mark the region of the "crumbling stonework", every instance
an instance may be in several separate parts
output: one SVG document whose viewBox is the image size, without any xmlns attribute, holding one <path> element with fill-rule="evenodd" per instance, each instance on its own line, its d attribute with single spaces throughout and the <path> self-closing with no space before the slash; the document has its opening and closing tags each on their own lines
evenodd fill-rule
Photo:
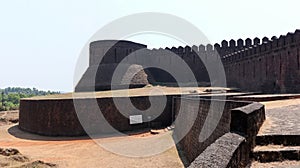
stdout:
<svg viewBox="0 0 300 168">
<path fill-rule="evenodd" d="M 77 85 L 75 89 L 76 92 L 92 91 L 111 90 L 121 89 L 134 88 L 143 87 L 153 82 L 151 77 L 148 72 L 148 75 L 141 65 L 131 64 L 117 64 L 101 64 L 98 66 L 94 65 L 89 67 L 88 68 Z M 117 67 L 122 71 L 118 74 L 118 79 L 113 81 L 113 74 Z"/>
</svg>

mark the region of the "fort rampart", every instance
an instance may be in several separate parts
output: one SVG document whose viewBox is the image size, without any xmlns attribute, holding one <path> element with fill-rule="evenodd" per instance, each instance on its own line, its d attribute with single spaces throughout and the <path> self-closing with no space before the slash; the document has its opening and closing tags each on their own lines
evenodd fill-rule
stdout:
<svg viewBox="0 0 300 168">
<path fill-rule="evenodd" d="M 221 58 L 226 73 L 227 83 L 229 87 L 236 87 L 248 91 L 252 91 L 268 93 L 285 93 L 300 92 L 300 60 L 299 56 L 300 44 L 300 31 L 298 30 L 293 33 L 289 33 L 283 37 L 283 35 L 278 38 L 274 36 L 270 39 L 265 37 L 261 40 L 258 38 L 242 40 L 242 39 L 228 41 L 224 40 L 219 44 L 211 45 L 211 44 L 195 46 L 197 45 L 181 47 L 183 46 L 161 49 L 163 48 L 148 50 L 146 45 L 125 41 L 115 41 L 113 47 L 109 48 L 105 48 L 104 41 L 97 41 L 90 44 L 90 66 L 95 66 L 101 64 L 126 63 L 136 63 L 142 65 L 150 62 L 159 60 L 168 62 L 169 66 L 181 66 L 175 63 L 174 58 L 179 57 L 186 62 L 194 74 L 199 83 L 206 82 L 208 85 L 210 81 L 206 68 L 203 63 L 207 59 Z M 156 82 L 160 84 L 175 83 L 174 79 L 167 73 L 158 69 L 150 68 L 149 71 Z M 174 53 L 174 57 L 167 57 L 165 51 L 170 51 Z M 146 52 L 135 52 L 142 49 Z M 99 60 L 103 56 L 102 62 Z M 111 40 L 109 43 L 113 43 Z"/>
</svg>

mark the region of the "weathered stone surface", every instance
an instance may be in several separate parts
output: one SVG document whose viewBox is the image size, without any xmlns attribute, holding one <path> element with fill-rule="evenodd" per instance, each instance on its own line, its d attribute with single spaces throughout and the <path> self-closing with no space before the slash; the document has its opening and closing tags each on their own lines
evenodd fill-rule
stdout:
<svg viewBox="0 0 300 168">
<path fill-rule="evenodd" d="M 77 99 L 45 99 L 41 100 L 37 99 L 27 99 L 21 100 L 19 122 L 19 128 L 26 131 L 39 134 L 51 136 L 78 136 L 87 134 L 77 116 L 83 117 L 80 119 L 86 123 L 86 130 L 92 131 L 88 133 L 112 133 L 110 126 L 119 131 L 129 131 L 141 128 L 169 126 L 172 120 L 172 96 L 166 96 L 166 106 L 162 112 L 153 110 L 146 113 L 132 110 L 127 104 L 126 100 L 130 99 L 131 103 L 137 108 L 144 111 L 150 107 L 149 96 L 141 96 L 139 97 L 123 97 L 97 98 L 95 103 L 93 98 Z M 140 124 L 131 125 L 129 121 L 129 115 L 142 115 L 144 123 Z M 151 99 L 155 102 L 159 102 L 160 100 L 165 98 L 165 96 L 151 96 Z M 122 114 L 113 101 L 121 102 L 120 106 L 122 106 Z M 148 116 L 153 116 L 149 125 Z M 101 110 L 103 117 L 101 117 L 99 109 Z M 76 107 L 75 109 L 74 102 L 76 100 Z M 156 118 L 152 119 L 154 115 Z"/>
<path fill-rule="evenodd" d="M 94 65 L 89 67 L 80 80 L 75 89 L 76 92 L 83 91 L 98 91 L 116 89 L 121 89 L 132 88 L 143 87 L 150 83 L 153 83 L 153 81 L 149 82 L 148 79 L 153 80 L 149 72 L 143 69 L 141 65 L 132 64 L 134 65 L 126 64 L 102 64 L 98 66 Z M 117 68 L 120 69 L 118 73 L 114 74 Z M 116 78 L 114 80 L 113 77 L 115 74 Z"/>
<path fill-rule="evenodd" d="M 247 143 L 250 144 L 250 149 L 253 149 L 255 146 L 255 140 L 260 128 L 265 120 L 265 112 L 264 105 L 261 104 L 256 102 L 254 102 L 250 104 L 245 106 L 233 109 L 232 108 L 231 115 L 231 131 L 239 133 L 245 136 L 247 140 Z"/>
<path fill-rule="evenodd" d="M 231 109 L 249 104 L 250 102 L 227 101 L 217 100 L 204 99 L 200 99 L 196 97 L 189 97 L 188 99 L 184 98 L 179 98 L 175 100 L 176 104 L 175 111 L 175 115 L 178 116 L 180 101 L 184 101 L 184 107 L 181 107 L 185 113 L 185 115 L 181 116 L 181 120 L 176 120 L 175 127 L 175 133 L 178 137 L 182 137 L 185 129 L 183 128 L 188 126 L 188 123 L 193 123 L 193 120 L 195 120 L 191 128 L 188 132 L 180 142 L 180 143 L 184 150 L 186 154 L 187 159 L 191 162 L 208 146 L 221 136 L 230 131 Z M 217 124 L 217 126 L 209 137 L 203 142 L 199 142 L 199 136 L 202 129 L 210 108 L 211 101 L 214 101 L 215 105 L 215 110 L 220 110 L 223 104 L 225 108 L 221 111 L 215 111 L 215 114 L 221 114 L 220 120 Z M 192 116 L 195 107 L 199 102 L 199 108 L 196 112 L 195 116 Z"/>
<path fill-rule="evenodd" d="M 175 123 L 175 134 L 181 136 L 182 127 L 185 127 L 186 123 L 189 123 L 193 121 L 194 117 L 190 115 L 198 101 L 199 105 L 199 111 L 196 112 L 196 119 L 191 129 L 184 137 L 180 142 L 180 144 L 189 162 L 194 162 L 195 159 L 205 151 L 208 150 L 208 151 L 218 147 L 218 145 L 213 148 L 206 148 L 212 144 L 216 141 L 223 142 L 223 140 L 219 140 L 220 137 L 230 132 L 234 132 L 241 135 L 246 140 L 242 146 L 237 146 L 236 150 L 240 152 L 237 156 L 244 157 L 242 162 L 243 166 L 239 164 L 241 158 L 237 158 L 230 161 L 230 165 L 244 167 L 249 161 L 249 155 L 250 151 L 254 148 L 255 144 L 255 139 L 260 127 L 265 119 L 264 105 L 255 102 L 235 101 L 226 101 L 211 99 L 200 99 L 192 96 L 187 99 L 185 97 L 179 98 L 176 101 L 175 114 L 176 116 L 179 108 L 179 105 L 178 101 L 184 101 L 184 107 L 182 107 L 187 115 L 186 118 L 183 118 L 184 122 L 178 121 L 178 124 Z M 200 142 L 199 139 L 200 132 L 202 131 L 203 125 L 207 117 L 210 106 L 212 100 L 217 107 L 213 109 L 221 109 L 222 103 L 225 103 L 224 110 L 221 112 L 222 116 L 216 128 L 209 137 L 204 142 Z M 219 166 L 224 167 L 228 164 L 223 163 L 221 159 L 215 159 L 219 157 L 222 157 L 222 153 L 216 153 L 214 150 L 213 155 L 209 155 L 213 158 L 212 163 L 214 168 Z M 213 166 L 209 164 L 203 167 L 209 166 Z M 226 156 L 230 158 L 232 155 Z M 207 157 L 206 160 L 210 160 Z"/>
<path fill-rule="evenodd" d="M 255 140 L 257 145 L 253 151 L 253 158 L 257 161 L 265 163 L 266 162 L 271 162 L 289 160 L 295 160 L 300 161 L 300 126 L 299 121 L 300 115 L 299 111 L 300 105 L 287 105 L 289 106 L 280 107 L 269 109 L 267 109 L 266 113 L 267 119 L 261 128 L 259 133 Z M 270 165 L 269 163 L 265 166 Z"/>
<path fill-rule="evenodd" d="M 197 168 L 202 167 L 204 168 L 209 167 L 213 168 L 217 167 L 219 168 L 236 167 L 234 168 L 244 167 L 248 164 L 249 158 L 249 152 L 246 146 L 246 142 L 245 138 L 237 134 L 231 133 L 226 133 L 226 134 L 219 138 L 202 152 L 191 164 L 188 168 Z"/>
<path fill-rule="evenodd" d="M 285 135 L 287 136 L 292 135 L 300 135 L 300 124 L 299 120 L 300 116 L 299 108 L 300 110 L 300 105 L 292 105 L 283 107 L 279 108 L 269 109 L 266 112 L 267 121 L 271 124 L 267 123 L 263 125 L 258 136 Z"/>
<path fill-rule="evenodd" d="M 255 160 L 261 162 L 272 162 L 276 161 L 293 160 L 300 160 L 300 146 L 291 146 L 273 145 L 270 145 L 266 146 L 256 146 L 253 151 L 253 153 L 252 155 Z"/>
</svg>

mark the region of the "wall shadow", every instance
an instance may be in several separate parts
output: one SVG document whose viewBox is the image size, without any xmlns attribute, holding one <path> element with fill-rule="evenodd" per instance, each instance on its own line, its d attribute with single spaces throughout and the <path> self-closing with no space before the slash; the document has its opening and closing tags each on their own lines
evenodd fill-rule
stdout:
<svg viewBox="0 0 300 168">
<path fill-rule="evenodd" d="M 29 140 L 48 141 L 63 141 L 82 140 L 87 140 L 91 139 L 91 137 L 90 136 L 86 135 L 80 136 L 48 136 L 36 134 L 21 130 L 18 125 L 13 125 L 8 129 L 8 133 L 13 136 L 17 138 Z M 123 132 L 123 136 L 122 134 L 105 134 L 93 135 L 92 138 L 97 138 L 95 139 L 106 138 L 118 137 L 127 136 L 134 136 L 150 132 L 150 129 L 141 129 L 139 130 Z"/>
<path fill-rule="evenodd" d="M 60 136 L 55 137 L 45 136 L 31 133 L 21 130 L 18 125 L 14 125 L 8 129 L 8 133 L 13 136 L 17 138 L 29 140 L 49 141 L 57 141 L 74 140 L 86 140 L 91 138 L 88 136 L 69 137 L 58 137 Z"/>
<path fill-rule="evenodd" d="M 176 146 L 177 151 L 180 159 L 181 159 L 181 161 L 183 164 L 185 168 L 186 168 L 190 165 L 187 159 L 184 151 L 181 145 L 177 143 Z"/>
</svg>

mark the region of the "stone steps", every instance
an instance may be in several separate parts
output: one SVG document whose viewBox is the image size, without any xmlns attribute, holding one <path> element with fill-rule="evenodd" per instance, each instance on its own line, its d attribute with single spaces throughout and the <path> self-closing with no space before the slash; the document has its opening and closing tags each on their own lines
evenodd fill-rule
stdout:
<svg viewBox="0 0 300 168">
<path fill-rule="evenodd" d="M 286 135 L 282 134 L 284 135 L 257 135 L 256 140 L 256 144 L 257 146 L 253 149 L 252 156 L 252 157 L 255 161 L 263 163 L 270 162 L 280 162 L 288 160 L 296 161 L 300 161 L 300 135 Z"/>
<path fill-rule="evenodd" d="M 300 163 L 300 124 L 299 120 L 300 114 L 299 112 L 300 106 L 299 104 L 297 105 L 288 105 L 280 107 L 279 106 L 271 109 L 266 109 L 266 115 L 267 119 L 261 128 L 256 138 L 255 142 L 256 146 L 253 150 L 251 154 L 253 159 L 252 167 L 287 167 L 292 166 L 299 167 Z"/>
<path fill-rule="evenodd" d="M 300 166 L 300 162 L 298 161 L 289 161 L 277 162 L 273 162 L 263 163 L 255 161 L 256 162 L 252 162 L 247 168 L 299 168 Z"/>
<path fill-rule="evenodd" d="M 262 146 L 267 145 L 275 145 L 292 146 L 300 146 L 300 135 L 258 135 L 256 138 L 256 145 Z"/>
<path fill-rule="evenodd" d="M 266 146 L 256 146 L 253 151 L 252 154 L 253 159 L 256 161 L 265 163 L 266 162 L 272 162 L 288 160 L 300 160 L 300 146 L 292 146 L 274 145 L 270 145 Z"/>
</svg>

